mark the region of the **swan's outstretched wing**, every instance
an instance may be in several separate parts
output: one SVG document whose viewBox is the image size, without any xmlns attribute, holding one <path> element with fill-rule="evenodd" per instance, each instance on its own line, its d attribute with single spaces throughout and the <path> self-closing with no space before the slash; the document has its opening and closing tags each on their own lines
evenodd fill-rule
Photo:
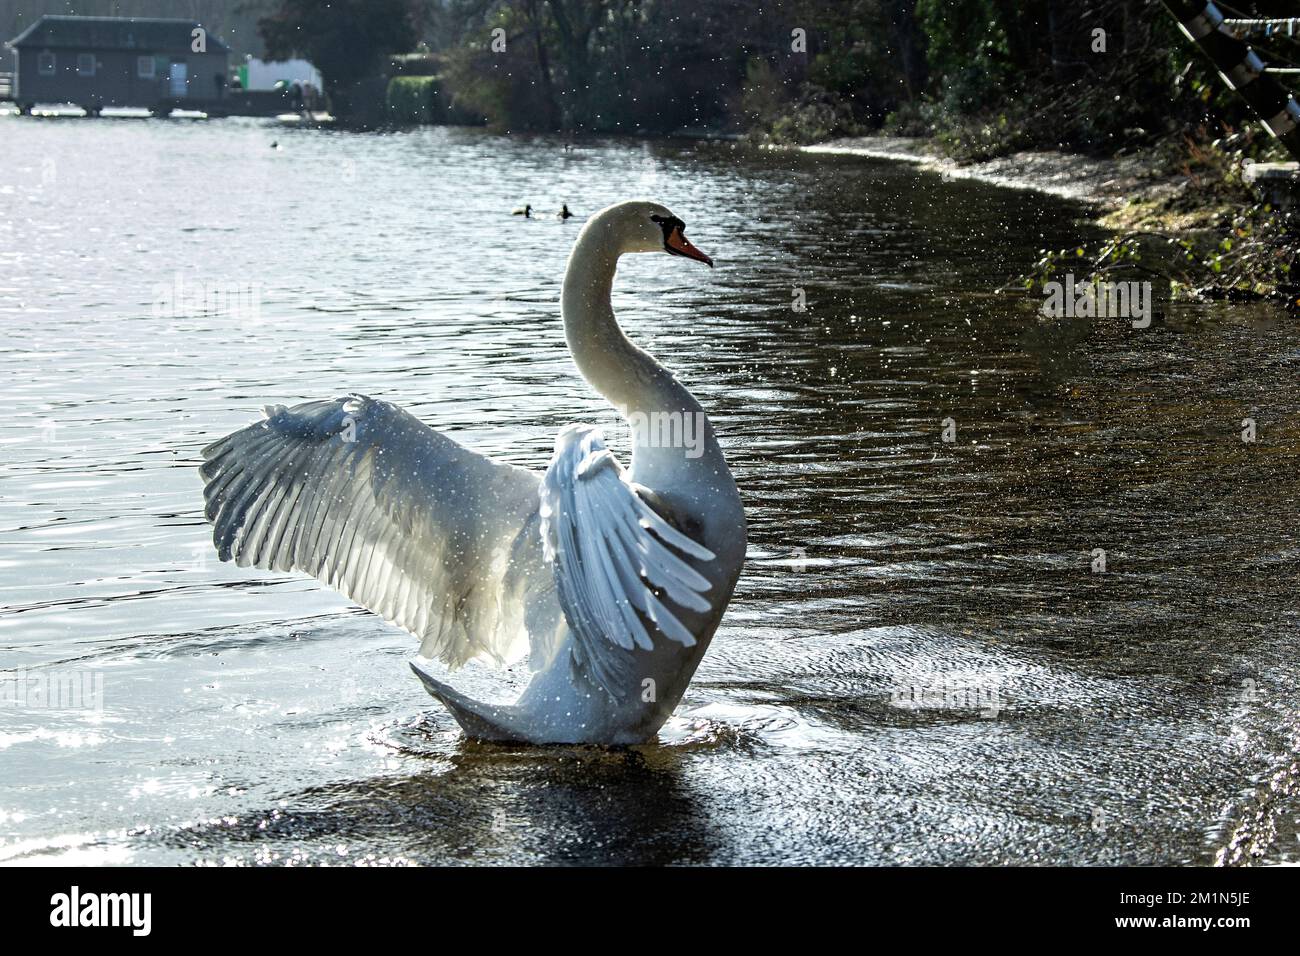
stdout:
<svg viewBox="0 0 1300 956">
<path fill-rule="evenodd" d="M 655 629 L 665 638 L 691 647 L 696 640 L 661 597 L 681 607 L 703 612 L 711 607 L 704 595 L 711 584 L 681 556 L 713 561 L 714 554 L 669 524 L 644 501 L 604 443 L 598 429 L 573 424 L 560 432 L 554 457 L 543 479 L 541 517 L 546 559 L 553 564 L 561 606 L 575 638 L 574 652 L 580 665 L 614 697 L 628 686 L 633 647 L 652 650 Z"/>
<path fill-rule="evenodd" d="M 267 409 L 268 418 L 217 441 L 203 451 L 206 510 L 220 558 L 245 566 L 306 572 L 421 639 L 421 654 L 457 666 L 479 656 L 501 664 L 526 653 L 528 630 L 545 643 L 561 623 L 552 576 L 543 559 L 539 529 L 539 477 L 524 469 L 494 462 L 462 446 L 389 403 L 354 395 L 343 399 Z"/>
</svg>

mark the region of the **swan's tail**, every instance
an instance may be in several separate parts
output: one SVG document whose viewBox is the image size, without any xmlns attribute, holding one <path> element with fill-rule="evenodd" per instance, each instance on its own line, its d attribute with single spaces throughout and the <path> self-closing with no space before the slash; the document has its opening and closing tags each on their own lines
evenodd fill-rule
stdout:
<svg viewBox="0 0 1300 956">
<path fill-rule="evenodd" d="M 467 736 L 481 740 L 501 742 L 527 741 L 527 737 L 512 725 L 516 723 L 516 708 L 509 705 L 490 704 L 472 700 L 439 680 L 427 671 L 419 659 L 410 661 L 411 669 L 420 679 L 429 693 L 449 710 Z"/>
</svg>

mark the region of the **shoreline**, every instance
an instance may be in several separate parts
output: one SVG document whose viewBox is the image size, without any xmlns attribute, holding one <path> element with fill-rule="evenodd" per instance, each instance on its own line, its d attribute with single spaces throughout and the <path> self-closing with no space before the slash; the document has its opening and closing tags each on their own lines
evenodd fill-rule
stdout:
<svg viewBox="0 0 1300 956">
<path fill-rule="evenodd" d="M 1186 177 L 1162 175 L 1152 160 L 1138 156 L 1107 159 L 1057 151 L 1020 151 L 988 160 L 963 165 L 943 155 L 930 138 L 881 135 L 839 138 L 797 148 L 802 152 L 820 155 L 846 155 L 913 163 L 949 179 L 968 179 L 1007 188 L 1036 191 L 1098 206 L 1103 219 L 1128 205 L 1153 203 L 1178 193 L 1186 183 Z"/>
</svg>

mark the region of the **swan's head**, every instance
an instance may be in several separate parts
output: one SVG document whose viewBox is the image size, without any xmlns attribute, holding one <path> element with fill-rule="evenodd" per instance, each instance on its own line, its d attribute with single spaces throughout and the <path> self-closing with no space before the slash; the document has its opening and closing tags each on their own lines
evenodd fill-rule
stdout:
<svg viewBox="0 0 1300 956">
<path fill-rule="evenodd" d="M 650 201 L 634 200 L 612 205 L 594 215 L 585 228 L 603 231 L 607 240 L 615 245 L 621 253 L 664 252 L 713 265 L 713 260 L 687 240 L 684 234 L 685 224 L 665 206 Z"/>
</svg>

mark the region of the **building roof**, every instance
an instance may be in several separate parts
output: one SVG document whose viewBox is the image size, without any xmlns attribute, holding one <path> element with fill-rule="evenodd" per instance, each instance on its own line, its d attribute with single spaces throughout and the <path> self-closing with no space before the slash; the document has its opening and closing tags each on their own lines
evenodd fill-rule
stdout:
<svg viewBox="0 0 1300 956">
<path fill-rule="evenodd" d="M 191 52 L 192 31 L 202 27 L 196 20 L 176 19 L 59 16 L 45 15 L 7 45 L 16 48 L 25 49 L 139 50 L 150 52 Z M 206 39 L 206 50 L 210 53 L 229 52 L 229 48 L 213 34 L 209 33 Z"/>
</svg>

